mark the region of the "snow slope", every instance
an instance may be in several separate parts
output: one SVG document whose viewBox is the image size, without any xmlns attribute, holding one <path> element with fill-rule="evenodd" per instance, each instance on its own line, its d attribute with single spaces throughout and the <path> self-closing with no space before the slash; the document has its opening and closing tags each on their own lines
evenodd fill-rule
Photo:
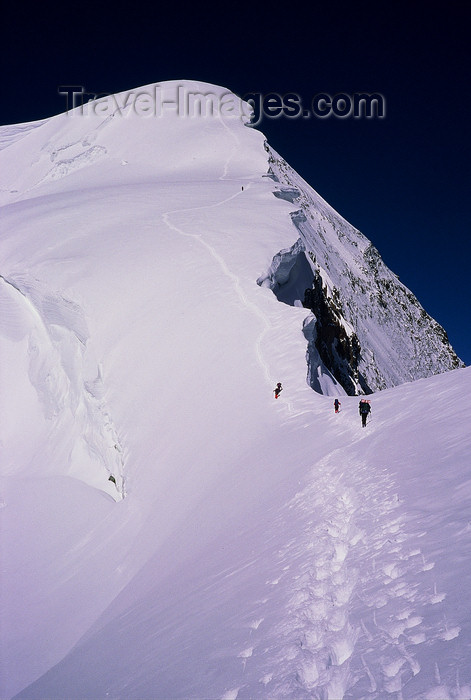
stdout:
<svg viewBox="0 0 471 700">
<path fill-rule="evenodd" d="M 330 398 L 314 393 L 306 382 L 306 339 L 301 330 L 307 309 L 280 303 L 270 289 L 256 285 L 278 251 L 292 246 L 298 236 L 291 220 L 292 202 L 275 197 L 262 136 L 237 116 L 144 118 L 127 109 L 102 116 L 60 115 L 35 125 L 3 128 L 0 296 L 2 524 L 1 651 L 2 698 L 125 698 L 471 698 L 470 546 L 471 514 L 469 468 L 470 370 L 462 369 L 372 395 L 372 421 L 362 431 L 355 398 L 341 396 L 342 412 L 335 416 Z M 339 391 L 334 379 L 321 371 L 319 381 L 328 395 Z M 185 82 L 186 87 L 228 95 L 222 88 Z M 272 395 L 277 380 L 285 387 L 277 402 Z M 168 83 L 163 88 L 170 99 L 180 84 Z"/>
</svg>

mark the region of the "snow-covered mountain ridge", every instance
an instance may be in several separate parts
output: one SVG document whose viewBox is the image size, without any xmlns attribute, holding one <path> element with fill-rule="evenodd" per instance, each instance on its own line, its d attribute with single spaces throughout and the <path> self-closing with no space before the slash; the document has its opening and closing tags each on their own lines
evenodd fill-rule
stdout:
<svg viewBox="0 0 471 700">
<path fill-rule="evenodd" d="M 1 129 L 0 175 L 3 201 L 0 258 L 0 501 L 2 580 L 0 588 L 1 697 L 146 700 L 185 699 L 427 700 L 471 698 L 469 606 L 471 494 L 469 483 L 471 370 L 460 369 L 372 394 L 372 420 L 361 429 L 357 397 L 341 396 L 341 412 L 335 415 L 330 397 L 314 392 L 306 381 L 306 347 L 313 320 L 293 289 L 307 271 L 314 277 L 310 254 L 297 255 L 298 275 L 283 252 L 275 275 L 287 274 L 282 292 L 255 283 L 273 269 L 277 251 L 302 251 L 303 245 L 292 219 L 301 187 L 272 180 L 264 136 L 235 115 L 189 119 L 172 112 L 147 120 L 128 110 L 105 115 L 60 115 L 36 124 Z M 319 361 L 317 380 L 324 395 L 340 394 L 339 383 Z M 223 88 L 186 82 L 188 89 L 228 94 Z M 180 83 L 161 84 L 167 99 L 172 100 Z M 279 380 L 284 386 L 276 401 L 272 389 Z"/>
<path fill-rule="evenodd" d="M 328 369 L 348 394 L 368 393 L 463 366 L 451 347 L 444 329 L 428 315 L 416 298 L 385 265 L 375 247 L 365 237 L 334 210 L 275 152 L 267 145 L 271 173 L 281 189 L 274 193 L 300 207 L 291 214 L 300 239 L 289 249 L 280 252 L 276 257 L 268 275 L 260 278 L 258 283 L 269 285 L 280 300 L 286 303 L 302 303 L 313 311 L 313 316 L 305 321 L 305 334 L 308 341 L 309 380 L 312 387 L 322 392 L 318 377 L 322 367 Z"/>
</svg>

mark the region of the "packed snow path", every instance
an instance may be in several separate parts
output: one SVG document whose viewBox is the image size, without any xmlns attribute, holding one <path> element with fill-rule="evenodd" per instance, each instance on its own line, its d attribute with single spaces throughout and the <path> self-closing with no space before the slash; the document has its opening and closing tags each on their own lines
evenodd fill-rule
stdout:
<svg viewBox="0 0 471 700">
<path fill-rule="evenodd" d="M 414 645 L 430 642 L 435 639 L 451 639 L 460 632 L 457 627 L 446 628 L 443 619 L 432 628 L 423 625 L 423 606 L 442 602 L 446 594 L 437 592 L 429 577 L 422 577 L 421 573 L 433 570 L 434 562 L 428 562 L 408 531 L 395 486 L 387 475 L 372 474 L 369 463 L 346 461 L 344 450 L 337 450 L 316 465 L 313 483 L 296 496 L 288 507 L 297 510 L 303 523 L 298 538 L 279 552 L 280 577 L 267 582 L 269 586 L 278 585 L 285 578 L 284 618 L 271 630 L 270 656 L 272 660 L 264 678 L 274 697 L 318 698 L 332 700 L 349 697 L 382 697 L 389 693 L 401 694 L 404 684 L 421 670 L 413 649 Z M 337 469 L 339 462 L 345 464 L 347 472 Z"/>
<path fill-rule="evenodd" d="M 423 618 L 414 611 L 427 603 L 441 602 L 444 596 L 430 590 L 418 591 L 415 586 L 408 586 L 403 581 L 434 566 L 426 563 L 419 547 L 411 550 L 403 516 L 393 517 L 399 503 L 394 484 L 386 475 L 375 476 L 366 462 L 352 463 L 344 449 L 338 449 L 316 464 L 314 482 L 295 497 L 287 508 L 298 510 L 302 525 L 296 540 L 279 552 L 279 576 L 267 582 L 268 588 L 277 585 L 284 579 L 284 617 L 270 632 L 270 657 L 275 659 L 276 672 L 267 671 L 262 680 L 275 696 L 317 697 L 332 700 L 344 697 L 349 687 L 363 677 L 367 682 L 365 692 L 400 692 L 405 678 L 417 674 L 421 667 L 404 645 L 426 642 L 430 635 L 419 629 Z M 259 316 L 265 329 L 269 328 L 269 321 L 256 306 L 250 304 L 240 287 L 239 280 L 216 250 L 204 240 L 202 233 L 186 232 L 171 221 L 178 220 L 188 221 L 197 211 L 201 218 L 202 210 L 222 206 L 237 194 L 214 204 L 165 213 L 162 219 L 171 230 L 194 239 L 208 250 L 233 285 L 241 302 Z M 254 622 L 249 646 L 239 654 L 244 661 L 244 673 L 249 675 L 250 659 L 257 654 L 256 633 L 262 621 Z M 349 664 L 361 629 L 364 633 L 365 647 L 360 653 L 361 664 L 355 669 Z M 365 610 L 357 622 L 350 621 L 350 609 L 355 595 L 362 600 Z M 257 349 L 257 355 L 269 381 L 273 382 L 267 364 Z M 334 467 L 347 461 L 348 474 Z M 367 536 L 368 524 L 372 519 L 375 526 L 373 533 Z M 380 659 L 376 656 L 379 638 L 383 649 Z M 377 553 L 381 553 L 381 564 L 376 568 Z M 455 634 L 438 630 L 437 635 Z M 261 636 L 264 647 L 268 641 Z"/>
<path fill-rule="evenodd" d="M 250 302 L 243 290 L 238 277 L 235 273 L 231 271 L 223 258 L 216 250 L 214 246 L 209 244 L 203 237 L 202 233 L 195 232 L 194 223 L 191 228 L 191 232 L 187 232 L 172 222 L 179 219 L 179 215 L 184 221 L 188 221 L 188 215 L 192 216 L 196 212 L 201 215 L 202 210 L 210 208 L 222 206 L 227 202 L 240 195 L 239 191 L 236 194 L 213 204 L 181 210 L 166 212 L 162 217 L 164 222 L 171 230 L 176 232 L 181 235 L 189 237 L 196 241 L 205 248 L 217 263 L 228 280 L 233 287 L 237 297 L 243 305 L 253 314 L 260 319 L 262 328 L 260 335 L 256 343 L 256 355 L 266 377 L 268 384 L 271 385 L 275 379 L 271 374 L 267 361 L 264 359 L 261 348 L 265 333 L 271 326 L 268 316 L 263 313 L 254 303 Z M 204 230 L 204 226 L 200 227 Z"/>
</svg>

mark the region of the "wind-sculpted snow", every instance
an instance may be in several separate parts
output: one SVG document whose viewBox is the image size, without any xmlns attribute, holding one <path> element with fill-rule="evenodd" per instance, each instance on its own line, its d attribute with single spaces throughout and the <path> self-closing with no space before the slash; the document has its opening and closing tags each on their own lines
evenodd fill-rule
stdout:
<svg viewBox="0 0 471 700">
<path fill-rule="evenodd" d="M 185 119 L 171 113 L 153 121 L 119 113 L 105 120 L 60 116 L 38 124 L 3 128 L 0 160 L 3 194 L 0 264 L 0 402 L 2 581 L 0 589 L 1 697 L 96 700 L 100 698 L 200 699 L 428 700 L 471 699 L 471 616 L 467 590 L 471 587 L 470 372 L 465 368 L 370 395 L 372 410 L 366 429 L 361 428 L 357 397 L 346 396 L 314 346 L 317 318 L 298 297 L 321 276 L 334 312 L 353 298 L 334 293 L 338 249 L 321 230 L 332 257 L 317 258 L 300 233 L 310 218 L 299 202 L 305 184 L 273 182 L 262 135 L 234 116 Z M 341 268 L 358 281 L 371 279 L 360 268 L 383 270 L 369 245 L 358 232 L 349 238 L 333 219 L 346 250 L 363 250 Z M 382 325 L 368 325 L 375 351 L 387 346 Z M 343 315 L 340 323 L 349 338 L 356 330 Z M 332 396 L 341 398 L 341 412 L 333 413 Z M 319 203 L 323 218 L 334 217 L 326 204 Z M 284 388 L 276 401 L 272 392 L 278 381 Z M 306 383 L 306 345 L 312 371 Z M 177 83 L 165 85 L 171 99 Z"/>
<path fill-rule="evenodd" d="M 46 423 L 54 424 L 58 433 L 66 432 L 68 456 L 64 458 L 67 474 L 94 484 L 107 491 L 117 499 L 124 495 L 124 463 L 119 438 L 106 406 L 101 368 L 94 361 L 87 349 L 88 329 L 80 307 L 75 303 L 49 291 L 42 283 L 32 280 L 26 281 L 19 278 L 7 280 L 0 277 L 0 299 L 3 321 L 1 332 L 6 338 L 21 343 L 22 350 L 10 367 L 10 371 L 21 371 L 18 366 L 26 366 L 28 378 L 43 412 Z M 6 468 L 15 471 L 15 450 L 10 454 L 7 450 L 4 454 Z M 20 414 L 10 416 L 9 421 L 23 422 Z M 51 454 L 49 458 L 52 466 L 56 458 Z M 111 479 L 115 487 L 106 484 Z M 92 463 L 85 469 L 87 461 Z"/>
</svg>

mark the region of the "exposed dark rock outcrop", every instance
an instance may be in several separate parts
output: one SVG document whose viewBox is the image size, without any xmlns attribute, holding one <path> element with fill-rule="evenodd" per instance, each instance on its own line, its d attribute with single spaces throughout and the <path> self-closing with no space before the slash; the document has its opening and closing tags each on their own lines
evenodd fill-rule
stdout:
<svg viewBox="0 0 471 700">
<path fill-rule="evenodd" d="M 313 284 L 311 288 L 306 289 L 303 304 L 312 311 L 316 319 L 312 332 L 313 337 L 310 341 L 315 347 L 322 361 L 339 383 L 349 395 L 356 395 L 360 391 L 364 393 L 372 393 L 371 389 L 359 370 L 359 364 L 361 357 L 361 347 L 356 333 L 348 334 L 342 322 L 341 313 L 333 298 L 327 296 L 327 289 L 323 287 L 321 275 L 317 274 L 314 278 Z"/>
</svg>

